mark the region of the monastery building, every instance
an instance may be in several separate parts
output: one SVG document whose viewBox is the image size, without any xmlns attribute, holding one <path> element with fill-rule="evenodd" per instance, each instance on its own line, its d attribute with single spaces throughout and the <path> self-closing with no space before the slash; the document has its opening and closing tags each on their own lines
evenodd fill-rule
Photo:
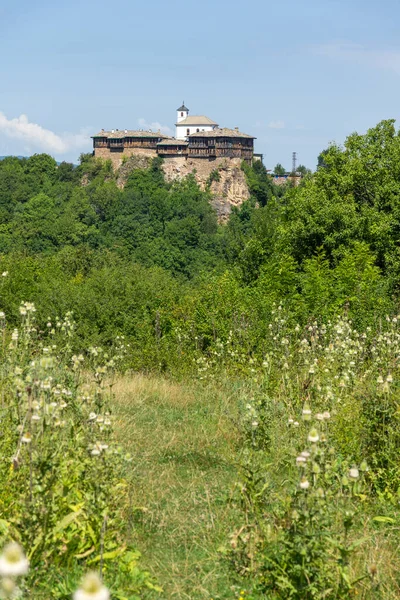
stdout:
<svg viewBox="0 0 400 600">
<path fill-rule="evenodd" d="M 165 158 L 180 157 L 186 159 L 200 159 L 213 161 L 219 158 L 244 160 L 250 163 L 256 158 L 260 159 L 261 155 L 254 155 L 254 136 L 242 133 L 238 129 L 220 128 L 217 123 L 204 115 L 196 116 L 189 116 L 189 109 L 183 104 L 177 110 L 175 137 L 171 137 L 158 132 L 139 130 L 120 130 L 102 131 L 93 136 L 94 156 L 112 160 L 114 166 L 118 167 L 122 162 L 123 157 L 128 157 L 134 155 L 160 156 Z"/>
</svg>

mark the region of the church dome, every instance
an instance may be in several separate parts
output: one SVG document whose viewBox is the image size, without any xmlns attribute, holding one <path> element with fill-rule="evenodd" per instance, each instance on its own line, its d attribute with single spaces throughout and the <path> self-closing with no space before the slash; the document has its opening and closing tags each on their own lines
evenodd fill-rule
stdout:
<svg viewBox="0 0 400 600">
<path fill-rule="evenodd" d="M 184 111 L 189 112 L 189 109 L 184 105 L 184 101 L 182 105 L 182 106 L 177 109 L 177 111 Z"/>
</svg>

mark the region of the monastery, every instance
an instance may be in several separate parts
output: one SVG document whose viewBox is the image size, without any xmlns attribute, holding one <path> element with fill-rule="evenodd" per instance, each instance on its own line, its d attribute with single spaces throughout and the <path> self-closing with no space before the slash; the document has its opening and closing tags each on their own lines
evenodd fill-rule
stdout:
<svg viewBox="0 0 400 600">
<path fill-rule="evenodd" d="M 254 136 L 240 132 L 238 128 L 231 129 L 219 126 L 216 122 L 205 116 L 190 116 L 188 108 L 183 104 L 176 110 L 175 137 L 168 136 L 159 131 L 131 130 L 104 130 L 93 136 L 94 156 L 112 161 L 114 169 L 118 171 L 118 184 L 123 186 L 131 170 L 137 168 L 145 168 L 150 165 L 152 158 L 159 156 L 163 158 L 162 167 L 166 180 L 171 181 L 193 174 L 202 189 L 208 189 L 212 195 L 211 201 L 221 221 L 226 220 L 233 206 L 238 206 L 250 196 L 244 172 L 241 168 L 243 160 L 250 164 L 255 160 L 262 160 L 262 155 L 254 154 Z"/>
<path fill-rule="evenodd" d="M 237 159 L 244 160 L 251 163 L 255 157 L 260 159 L 260 155 L 254 155 L 254 136 L 242 133 L 238 129 L 220 128 L 218 124 L 206 116 L 189 116 L 189 109 L 183 104 L 177 109 L 176 126 L 176 137 L 171 137 L 158 132 L 139 130 L 119 130 L 103 131 L 93 136 L 94 153 L 96 157 L 111 159 L 116 168 L 121 164 L 122 158 L 139 154 L 151 156 L 192 158 L 212 161 L 218 158 Z"/>
</svg>

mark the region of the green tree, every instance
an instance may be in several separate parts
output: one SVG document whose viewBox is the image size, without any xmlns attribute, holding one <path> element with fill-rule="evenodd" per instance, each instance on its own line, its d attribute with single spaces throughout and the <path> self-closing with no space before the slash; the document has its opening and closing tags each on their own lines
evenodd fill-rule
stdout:
<svg viewBox="0 0 400 600">
<path fill-rule="evenodd" d="M 278 176 L 284 176 L 286 173 L 286 169 L 279 163 L 278 162 L 274 169 L 274 174 Z"/>
</svg>

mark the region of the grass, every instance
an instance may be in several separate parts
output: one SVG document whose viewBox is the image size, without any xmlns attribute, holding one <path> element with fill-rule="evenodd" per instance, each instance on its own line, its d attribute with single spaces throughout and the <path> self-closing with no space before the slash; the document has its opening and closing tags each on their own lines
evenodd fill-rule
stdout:
<svg viewBox="0 0 400 600">
<path fill-rule="evenodd" d="M 131 477 L 132 489 L 132 501 L 129 518 L 134 543 L 142 553 L 144 565 L 156 576 L 163 589 L 162 598 L 190 599 L 231 598 L 236 597 L 235 588 L 218 556 L 218 546 L 226 542 L 230 531 L 234 529 L 233 511 L 229 505 L 229 493 L 235 481 L 236 472 L 234 463 L 236 434 L 229 417 L 234 407 L 228 395 L 197 384 L 180 385 L 160 378 L 132 375 L 118 379 L 115 388 L 116 433 L 120 442 L 133 456 Z"/>
</svg>

